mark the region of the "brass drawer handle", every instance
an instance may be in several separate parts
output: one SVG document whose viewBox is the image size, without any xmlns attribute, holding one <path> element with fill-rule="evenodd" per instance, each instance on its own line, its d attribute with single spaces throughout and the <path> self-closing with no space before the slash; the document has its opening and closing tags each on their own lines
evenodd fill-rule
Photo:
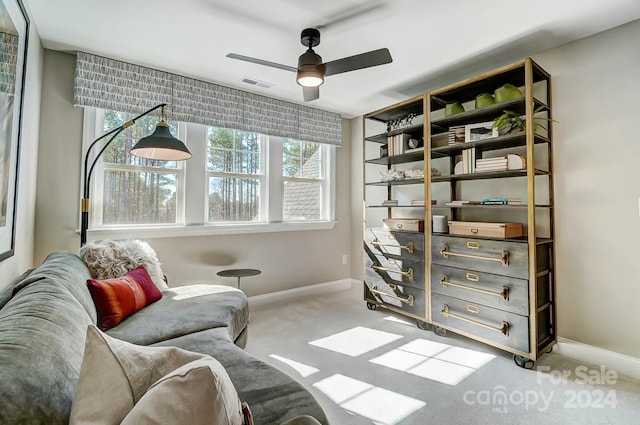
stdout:
<svg viewBox="0 0 640 425">
<path fill-rule="evenodd" d="M 446 288 L 450 286 L 462 289 L 494 296 L 500 297 L 506 301 L 510 300 L 509 299 L 509 288 L 505 286 L 502 287 L 502 291 L 500 292 L 491 291 L 462 284 L 449 281 L 447 275 L 444 275 L 440 282 L 442 286 Z"/>
<path fill-rule="evenodd" d="M 389 294 L 384 292 L 377 289 L 377 286 L 374 285 L 370 290 L 374 294 L 387 296 L 398 300 L 409 305 L 409 306 L 413 307 L 414 303 L 414 298 L 412 294 L 410 294 L 407 298 L 403 298 L 398 296 L 394 294 Z M 396 288 L 391 288 L 394 289 Z"/>
<path fill-rule="evenodd" d="M 466 318 L 449 312 L 449 306 L 445 304 L 441 311 L 442 316 L 446 317 L 450 317 L 472 324 L 482 327 L 486 329 L 498 332 L 507 337 L 509 333 L 509 322 L 503 321 L 500 327 L 496 327 L 477 321 Z"/>
<path fill-rule="evenodd" d="M 467 241 L 466 246 L 470 249 L 479 249 L 480 247 L 480 246 L 479 242 L 475 241 Z"/>
<path fill-rule="evenodd" d="M 474 305 L 468 304 L 466 310 L 471 313 L 474 314 L 478 314 L 480 313 L 480 309 L 479 307 Z"/>
<path fill-rule="evenodd" d="M 475 273 L 466 273 L 466 275 L 465 276 L 468 281 L 477 282 L 480 280 L 480 276 Z"/>
<path fill-rule="evenodd" d="M 409 242 L 406 246 L 390 244 L 386 244 L 376 240 L 372 242 L 371 243 L 371 244 L 377 247 L 382 246 L 394 247 L 402 249 L 406 249 L 409 253 L 413 254 L 414 252 L 414 246 L 413 242 Z"/>
<path fill-rule="evenodd" d="M 458 256 L 460 257 L 476 259 L 490 261 L 500 262 L 503 266 L 508 267 L 509 263 L 509 253 L 506 251 L 502 251 L 501 257 L 495 257 L 483 256 L 472 254 L 460 253 L 448 251 L 448 245 L 445 244 L 440 252 L 440 253 L 446 260 L 450 256 Z"/>
<path fill-rule="evenodd" d="M 415 279 L 414 278 L 414 272 L 413 268 L 409 268 L 406 272 L 401 270 L 396 270 L 374 265 L 370 267 L 375 270 L 385 271 L 388 272 L 402 274 L 400 275 L 406 276 L 411 280 Z"/>
</svg>

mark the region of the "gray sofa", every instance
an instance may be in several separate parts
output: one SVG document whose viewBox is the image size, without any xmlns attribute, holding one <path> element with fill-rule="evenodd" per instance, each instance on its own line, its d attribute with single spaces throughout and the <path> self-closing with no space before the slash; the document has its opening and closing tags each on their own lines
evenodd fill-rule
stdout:
<svg viewBox="0 0 640 425">
<path fill-rule="evenodd" d="M 0 292 L 0 424 L 67 424 L 83 356 L 87 325 L 96 323 L 97 314 L 85 281 L 90 277 L 88 269 L 76 254 L 61 250 L 50 255 L 40 267 L 26 273 Z M 243 292 L 227 286 L 213 285 L 192 285 L 163 290 L 163 298 L 127 318 L 107 332 L 110 336 L 136 344 L 154 346 L 173 346 L 213 356 L 225 367 L 241 399 L 250 405 L 256 425 L 281 424 L 293 418 L 292 425 L 315 423 L 307 417 L 293 419 L 302 415 L 312 416 L 324 425 L 328 422 L 321 407 L 310 393 L 288 375 L 254 358 L 242 349 L 246 343 L 249 314 L 247 299 Z"/>
</svg>

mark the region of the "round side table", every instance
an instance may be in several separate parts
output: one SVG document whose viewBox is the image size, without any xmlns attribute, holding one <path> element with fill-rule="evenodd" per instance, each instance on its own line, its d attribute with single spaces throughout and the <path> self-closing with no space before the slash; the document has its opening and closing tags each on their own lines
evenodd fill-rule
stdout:
<svg viewBox="0 0 640 425">
<path fill-rule="evenodd" d="M 223 277 L 237 277 L 238 281 L 237 282 L 237 286 L 240 290 L 240 278 L 243 277 L 253 276 L 261 274 L 261 270 L 255 269 L 227 269 L 229 270 L 224 270 L 217 272 L 217 275 Z"/>
</svg>

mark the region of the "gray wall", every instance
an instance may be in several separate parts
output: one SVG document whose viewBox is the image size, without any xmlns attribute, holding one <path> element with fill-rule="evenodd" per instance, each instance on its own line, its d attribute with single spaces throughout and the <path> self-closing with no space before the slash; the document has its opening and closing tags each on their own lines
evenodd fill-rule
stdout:
<svg viewBox="0 0 640 425">
<path fill-rule="evenodd" d="M 16 211 L 17 217 L 15 239 L 15 255 L 0 263 L 0 288 L 6 285 L 23 272 L 32 266 L 34 243 L 34 221 L 35 207 L 37 163 L 39 140 L 40 103 L 42 79 L 42 62 L 43 52 L 39 36 L 34 26 L 30 27 L 26 79 L 25 83 L 22 126 L 22 139 L 20 147 L 19 172 L 19 180 Z"/>
<path fill-rule="evenodd" d="M 552 75 L 553 117 L 560 122 L 554 126 L 555 205 L 557 275 L 557 312 L 559 336 L 627 355 L 640 358 L 640 337 L 636 326 L 640 323 L 640 286 L 637 281 L 640 274 L 640 219 L 639 215 L 640 181 L 640 131 L 637 106 L 640 93 L 638 78 L 640 63 L 637 42 L 640 38 L 640 20 L 533 56 L 536 61 Z M 354 197 L 362 192 L 362 151 L 355 146 L 362 143 L 362 117 L 352 119 L 352 173 Z M 361 227 L 354 222 L 353 257 L 361 256 Z M 354 203 L 353 220 L 362 216 L 362 203 Z"/>
<path fill-rule="evenodd" d="M 342 255 L 350 253 L 351 216 L 350 149 L 348 122 L 345 122 L 345 146 L 336 150 L 336 225 L 332 230 L 278 232 L 273 233 L 146 239 L 156 251 L 171 285 L 211 282 L 236 283 L 234 278 L 221 279 L 214 274 L 224 268 L 248 267 L 262 269 L 262 276 L 243 279 L 242 286 L 249 296 L 349 278 L 351 274 L 350 264 L 342 265 Z M 38 164 L 38 185 L 34 260 L 37 264 L 52 251 L 62 249 L 78 250 L 80 236 L 75 232 L 79 227 L 80 174 L 82 134 L 82 109 L 73 107 L 73 82 L 76 56 L 56 51 L 44 50 L 44 78 L 42 90 L 42 108 L 48 112 L 41 119 L 41 140 Z"/>
<path fill-rule="evenodd" d="M 638 124 L 638 114 L 640 55 L 637 44 L 640 37 L 640 20 L 540 54 L 534 57 L 552 76 L 554 118 L 560 122 L 554 126 L 554 144 L 557 268 L 558 326 L 560 336 L 635 357 L 640 358 L 640 337 L 636 326 L 640 323 L 640 286 L 637 281 L 640 274 L 640 248 L 637 242 L 640 235 L 639 187 L 640 177 L 640 128 Z"/>
</svg>

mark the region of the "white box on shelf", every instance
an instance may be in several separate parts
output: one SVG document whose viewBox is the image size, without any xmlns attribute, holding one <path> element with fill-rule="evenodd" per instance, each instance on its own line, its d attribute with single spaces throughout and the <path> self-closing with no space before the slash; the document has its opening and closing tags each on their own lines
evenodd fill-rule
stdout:
<svg viewBox="0 0 640 425">
<path fill-rule="evenodd" d="M 488 121 L 490 122 L 477 123 L 465 125 L 465 143 L 491 138 L 498 137 L 498 129 L 493 126 L 493 121 Z"/>
</svg>

